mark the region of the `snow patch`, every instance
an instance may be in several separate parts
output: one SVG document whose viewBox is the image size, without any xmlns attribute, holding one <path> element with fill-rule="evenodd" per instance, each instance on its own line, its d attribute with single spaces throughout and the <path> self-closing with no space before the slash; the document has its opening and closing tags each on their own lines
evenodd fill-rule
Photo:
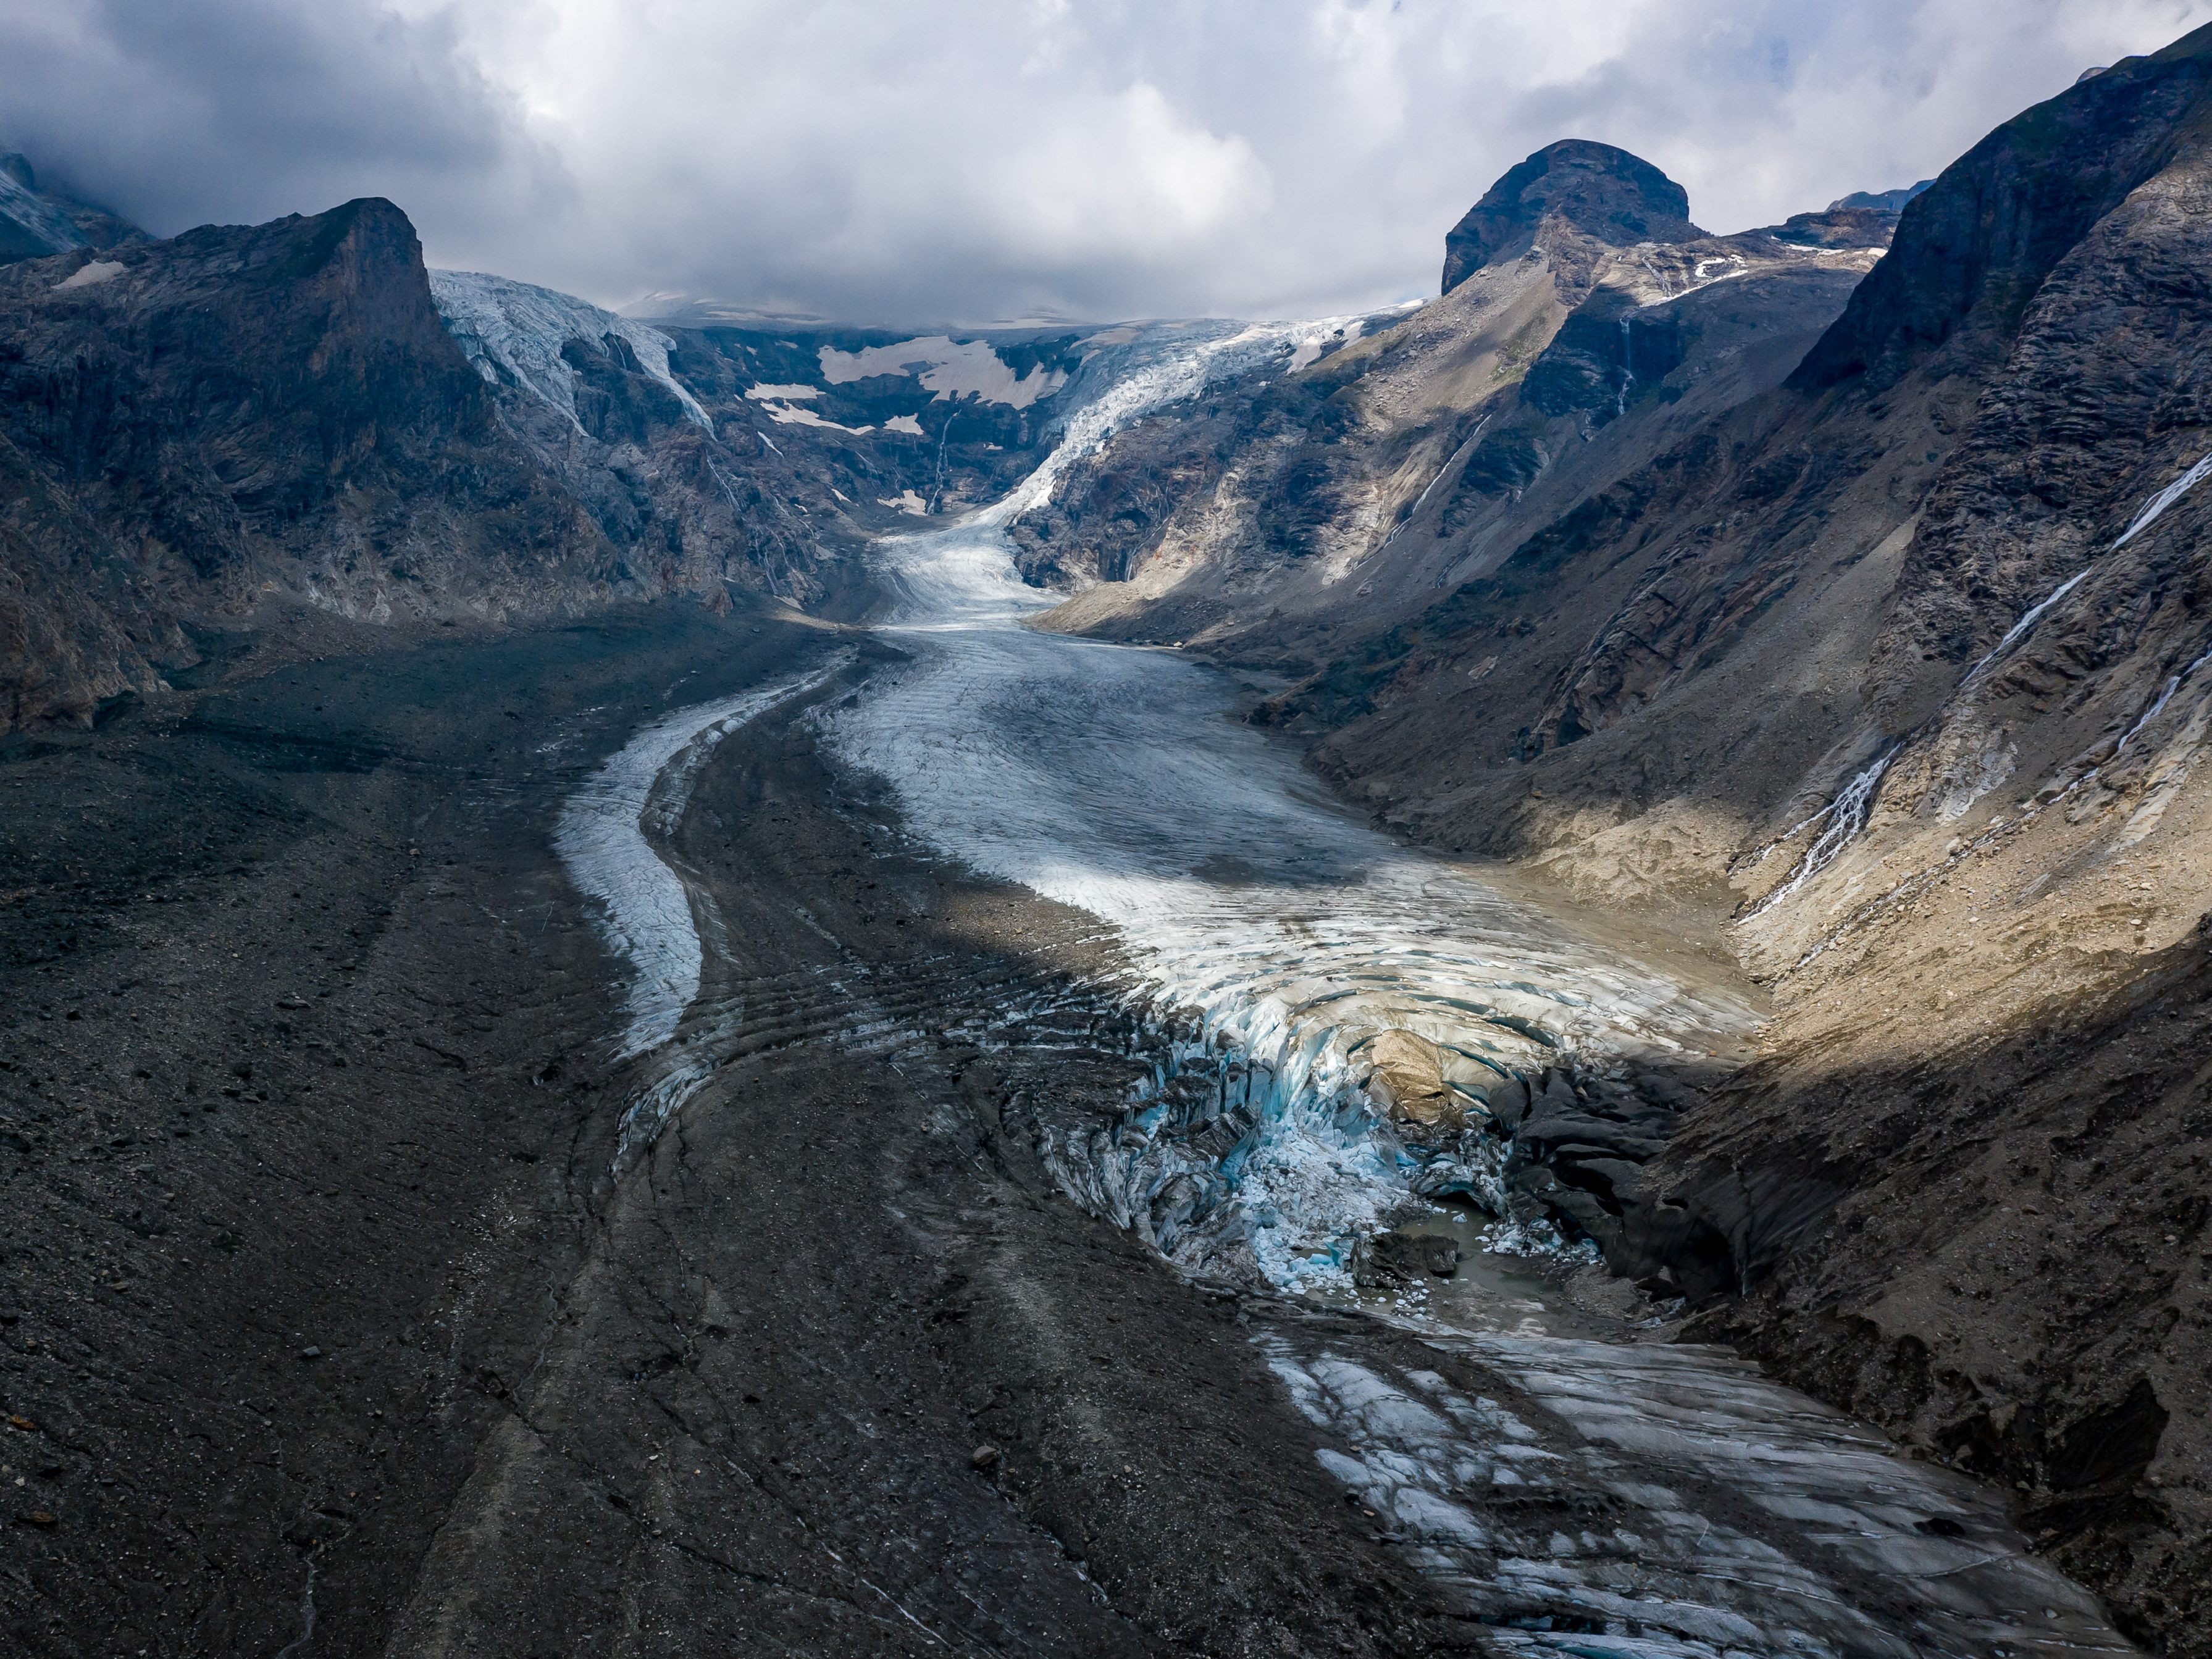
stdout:
<svg viewBox="0 0 2212 1659">
<path fill-rule="evenodd" d="M 823 395 L 823 388 L 800 384 L 763 384 L 750 386 L 745 394 L 748 399 L 757 401 L 791 401 L 813 399 Z"/>
<path fill-rule="evenodd" d="M 970 396 L 1022 410 L 1058 392 L 1068 381 L 1066 372 L 1036 365 L 1019 378 L 987 341 L 955 341 L 946 336 L 932 336 L 848 353 L 824 345 L 818 352 L 823 378 L 834 386 L 878 375 L 914 375 L 941 399 Z"/>
<path fill-rule="evenodd" d="M 763 405 L 763 411 L 771 420 L 779 423 L 800 425 L 843 432 L 854 435 L 860 435 L 875 429 L 871 426 L 848 426 L 827 419 L 809 410 L 780 403 L 769 403 Z"/>
<path fill-rule="evenodd" d="M 70 276 L 53 287 L 56 292 L 81 289 L 108 282 L 124 273 L 125 267 L 121 262 L 94 260 L 82 267 Z"/>
<path fill-rule="evenodd" d="M 1364 331 L 1364 319 L 1355 319 L 1330 331 L 1316 331 L 1297 341 L 1285 373 L 1297 373 L 1317 361 L 1334 339 L 1341 346 L 1348 346 L 1361 337 Z"/>
<path fill-rule="evenodd" d="M 896 432 L 916 436 L 925 435 L 918 418 L 911 415 L 899 415 L 892 417 L 884 422 L 884 429 L 888 432 Z"/>
</svg>

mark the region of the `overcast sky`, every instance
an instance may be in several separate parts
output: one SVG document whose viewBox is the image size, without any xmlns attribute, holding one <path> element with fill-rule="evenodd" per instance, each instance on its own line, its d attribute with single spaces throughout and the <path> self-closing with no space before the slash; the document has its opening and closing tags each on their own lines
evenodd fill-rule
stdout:
<svg viewBox="0 0 2212 1659">
<path fill-rule="evenodd" d="M 0 0 L 0 143 L 157 233 L 319 210 L 359 194 L 390 196 L 413 216 L 433 264 L 494 270 L 617 305 L 657 289 L 852 319 L 905 324 L 1015 318 L 1327 314 L 1432 293 L 1445 230 L 1507 167 L 1553 138 L 1583 137 L 1630 148 L 1684 183 L 1701 225 L 1734 231 L 1935 173 L 2007 116 L 2068 86 L 2085 66 L 2160 47 L 2212 17 L 2212 0 Z"/>
</svg>

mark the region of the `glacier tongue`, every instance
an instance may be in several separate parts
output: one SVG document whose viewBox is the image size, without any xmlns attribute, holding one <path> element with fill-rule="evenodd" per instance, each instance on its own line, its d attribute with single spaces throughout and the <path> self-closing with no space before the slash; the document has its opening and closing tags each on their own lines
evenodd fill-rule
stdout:
<svg viewBox="0 0 2212 1659">
<path fill-rule="evenodd" d="M 1947 1470 L 1904 1462 L 1872 1435 L 1710 1348 L 1591 1341 L 1520 1328 L 1424 1334 L 1421 1347 L 1391 1346 L 1288 1327 L 1255 1336 L 1269 1366 L 1323 1442 L 1315 1455 L 1433 1585 L 1490 1631 L 1492 1652 L 1589 1659 L 1706 1659 L 1757 1654 L 1914 1659 L 1936 1655 L 2127 1655 L 2091 1597 L 2027 1551 L 1995 1493 Z"/>
<path fill-rule="evenodd" d="M 1103 392 L 1069 416 L 1062 446 L 1006 500 L 950 529 L 880 543 L 884 570 L 902 597 L 892 632 L 911 657 L 823 722 L 841 757 L 893 782 L 908 823 L 940 853 L 1115 924 L 1158 1010 L 1174 1011 L 1186 1031 L 1182 1061 L 1224 1069 L 1213 1103 L 1188 1101 L 1176 1124 L 1143 1098 L 1117 1130 L 1048 1149 L 1070 1188 L 1195 1269 L 1257 1271 L 1285 1287 L 1346 1284 L 1351 1245 L 1414 1194 L 1427 1159 L 1404 1143 L 1370 1095 L 1376 1039 L 1399 1032 L 1428 1047 L 1463 1101 L 1571 1052 L 1598 1066 L 1636 1054 L 1712 1048 L 1751 1025 L 1750 1010 L 1571 939 L 1452 865 L 1399 848 L 1325 794 L 1284 748 L 1235 720 L 1233 689 L 1214 672 L 1169 654 L 1039 633 L 1023 623 L 1053 598 L 1019 581 L 1003 527 L 1048 497 L 1060 471 L 1118 425 L 1225 372 L 1279 360 L 1318 325 L 1304 324 L 1141 341 Z M 1219 1130 L 1171 1144 L 1155 1132 L 1194 1123 Z"/>
<path fill-rule="evenodd" d="M 1373 1057 L 1389 1042 L 1428 1043 L 1451 1088 L 1472 1091 L 1569 1050 L 1586 1062 L 1714 1042 L 1747 1025 L 1749 1011 L 1571 937 L 1449 863 L 1401 849 L 1317 789 L 1287 752 L 1238 721 L 1224 678 L 1179 657 L 1039 634 L 1021 625 L 1045 600 L 1014 577 L 1000 509 L 884 547 L 903 614 L 889 629 L 908 659 L 816 720 L 841 754 L 893 782 L 911 829 L 940 852 L 1112 923 L 1170 1057 L 1110 1128 L 1046 1122 L 1048 1161 L 1074 1195 L 1191 1267 L 1253 1272 L 1291 1290 L 1339 1282 L 1349 1236 L 1386 1218 L 1431 1172 L 1377 1108 Z M 1368 1322 L 1278 1304 L 1251 1332 L 1267 1366 L 1312 1432 L 1314 1457 L 1367 1520 L 1502 1653 L 1606 1659 L 1719 1659 L 1722 1655 L 2126 1654 L 2090 1599 L 2027 1552 L 1994 1494 L 1949 1473 L 1905 1464 L 1873 1436 L 1709 1348 L 1586 1340 L 1494 1296 L 1454 1319 Z M 718 738 L 848 662 L 842 655 L 806 676 L 666 716 L 607 762 L 562 818 L 559 849 L 635 973 L 623 1052 L 651 1056 L 622 1127 L 623 1154 L 650 1138 L 726 1057 L 742 1010 L 699 999 L 701 946 L 684 871 L 661 853 Z M 896 1023 L 836 984 L 839 1042 L 860 1042 Z M 1077 446 L 1144 405 L 1131 392 L 1069 424 Z M 1155 390 L 1201 385 L 1207 369 L 1184 358 L 1139 365 Z"/>
</svg>

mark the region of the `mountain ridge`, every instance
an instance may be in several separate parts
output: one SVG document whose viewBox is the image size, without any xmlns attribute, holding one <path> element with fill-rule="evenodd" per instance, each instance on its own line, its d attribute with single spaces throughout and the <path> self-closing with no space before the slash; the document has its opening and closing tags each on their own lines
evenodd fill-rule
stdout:
<svg viewBox="0 0 2212 1659">
<path fill-rule="evenodd" d="M 104 208 L 79 200 L 68 194 L 41 188 L 30 160 L 18 152 L 0 152 L 0 265 L 82 247 L 100 249 L 147 238 L 142 230 Z"/>
<path fill-rule="evenodd" d="M 1025 574 L 1075 590 L 1042 626 L 1186 648 L 1254 672 L 1251 718 L 1304 742 L 1316 772 L 1405 836 L 1591 907 L 1626 907 L 1758 975 L 1776 1006 L 1753 1061 L 1646 1138 L 1590 1126 L 1544 1139 L 1498 1091 L 1514 1214 L 1552 1218 L 1709 1336 L 2008 1491 L 2037 1545 L 2102 1592 L 2131 1633 L 2188 1659 L 2210 1655 L 2212 1394 L 2203 1029 L 2212 1001 L 2211 421 L 2201 349 L 2212 319 L 2212 28 L 2094 74 L 1999 127 L 1923 188 L 1857 194 L 1751 233 L 1706 235 L 1680 186 L 1626 151 L 1568 139 L 1510 168 L 1448 234 L 1441 295 L 1411 315 L 1345 326 L 1118 430 L 1010 528 Z M 1027 469 L 1098 349 L 1092 331 L 792 330 L 699 310 L 647 324 L 507 279 L 425 270 L 411 224 L 387 201 L 153 241 L 38 191 L 28 166 L 4 171 L 0 213 L 35 251 L 0 268 L 0 732 L 93 720 L 105 701 L 216 668 L 217 632 L 313 643 L 327 633 L 534 625 L 651 598 L 726 609 L 735 591 L 836 616 L 872 604 L 854 556 L 871 534 L 990 496 Z"/>
<path fill-rule="evenodd" d="M 1056 394 L 1082 367 L 1088 330 L 1034 330 L 932 342 L 836 325 L 796 342 L 773 329 L 648 325 L 506 277 L 428 272 L 405 214 L 379 198 L 259 226 L 203 227 L 158 240 L 88 210 L 82 230 L 54 197 L 38 198 L 51 237 L 0 268 L 0 452 L 10 507 L 0 522 L 0 732 L 88 721 L 107 700 L 159 691 L 171 674 L 224 672 L 346 633 L 521 626 L 669 595 L 726 610 L 730 584 L 799 605 L 866 604 L 857 550 L 887 523 L 994 496 L 1023 474 L 1050 434 Z M 861 367 L 830 375 L 823 351 L 843 351 Z M 907 363 L 902 343 L 945 361 Z"/>
<path fill-rule="evenodd" d="M 1902 205 L 1887 251 L 1826 289 L 1806 286 L 1778 226 L 1756 247 L 1679 243 L 1655 252 L 1747 263 L 1686 295 L 1637 290 L 1641 251 L 1550 249 L 1487 268 L 1393 331 L 1235 411 L 1207 404 L 1115 441 L 1027 531 L 1030 562 L 1081 588 L 1046 624 L 1193 649 L 1289 684 L 1252 713 L 1303 738 L 1321 775 L 1399 830 L 1450 854 L 1504 860 L 1581 902 L 1638 907 L 1735 957 L 1772 989 L 1778 1009 L 1751 1067 L 1689 1114 L 1661 1152 L 1536 1150 L 1519 1168 L 1529 1197 L 1589 1231 L 1619 1269 L 1698 1309 L 1692 1323 L 1929 1450 L 2008 1483 L 2039 1545 L 2101 1590 L 2138 1638 L 2205 1654 L 2212 1527 L 2197 1474 L 2208 1461 L 2201 1250 L 2212 1197 L 2200 1157 L 2207 1099 L 2188 1058 L 2212 973 L 2212 804 L 2201 782 L 2212 715 L 2203 538 L 2212 526 L 2212 425 L 2197 360 L 2212 323 L 2210 28 L 2106 70 L 2002 125 Z M 1551 310 L 1477 319 L 1473 301 L 1540 263 Z M 1452 351 L 1490 339 L 1481 379 L 1454 380 Z M 1407 362 L 1430 400 L 1385 399 Z M 1848 242 L 1856 205 L 1817 217 Z"/>
<path fill-rule="evenodd" d="M 492 399 L 458 352 L 431 304 L 411 227 L 391 204 L 368 198 L 312 219 L 295 217 L 246 231 L 207 226 L 171 240 L 69 252 L 0 267 L 8 321 L 0 362 L 0 438 L 94 548 L 106 584 L 133 596 L 128 614 L 72 625 L 82 639 L 100 639 L 101 669 L 84 679 L 15 664 L 13 725 L 61 714 L 83 720 L 99 698 L 123 689 L 152 690 L 158 663 L 184 667 L 198 657 L 179 625 L 187 613 L 250 617 L 268 595 L 289 594 L 327 611 L 381 621 L 411 598 L 430 615 L 558 608 L 538 591 L 605 583 L 605 547 L 504 448 Z M 9 538 L 17 606 L 81 599 L 88 585 L 49 568 L 36 537 Z M 19 641 L 61 623 L 11 625 Z"/>
</svg>

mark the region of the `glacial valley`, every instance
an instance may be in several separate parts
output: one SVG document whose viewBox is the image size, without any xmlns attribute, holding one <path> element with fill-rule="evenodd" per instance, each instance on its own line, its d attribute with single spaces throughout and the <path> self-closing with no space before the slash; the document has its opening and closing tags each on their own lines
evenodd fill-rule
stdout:
<svg viewBox="0 0 2212 1659">
<path fill-rule="evenodd" d="M 1579 138 L 1530 155 L 1449 230 L 1437 297 L 1361 315 L 895 331 L 684 301 L 635 316 L 493 274 L 434 270 L 392 202 L 157 240 L 0 161 L 0 1501 L 12 1523 L 0 1627 L 26 1653 L 958 1653 L 1723 1656 L 2212 1655 L 2212 28 L 2103 70 L 2002 125 L 1933 179 L 1717 236 L 1650 161 Z"/>
</svg>

